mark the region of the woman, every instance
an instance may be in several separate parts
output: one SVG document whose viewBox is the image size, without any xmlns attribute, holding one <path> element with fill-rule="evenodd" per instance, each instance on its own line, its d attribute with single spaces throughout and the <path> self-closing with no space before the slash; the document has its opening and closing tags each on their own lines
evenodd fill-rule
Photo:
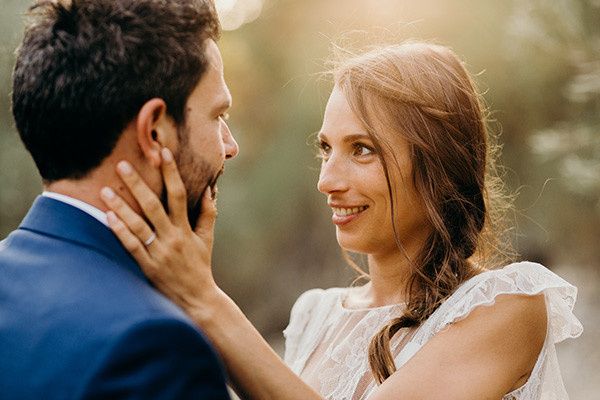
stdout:
<svg viewBox="0 0 600 400">
<path fill-rule="evenodd" d="M 460 60 L 446 47 L 421 43 L 409 43 L 381 48 L 343 59 L 334 68 L 335 86 L 327 105 L 319 138 L 322 163 L 318 186 L 332 209 L 338 242 L 344 250 L 367 255 L 369 282 L 363 287 L 308 291 L 297 300 L 286 332 L 286 366 L 268 346 L 237 307 L 215 284 L 209 271 L 215 208 L 209 193 L 204 196 L 204 211 L 195 235 L 183 217 L 185 202 L 170 199 L 171 215 L 155 205 L 157 199 L 134 172 L 122 177 L 157 230 L 158 239 L 148 248 L 142 245 L 146 237 L 136 236 L 127 226 L 136 226 L 135 232 L 150 231 L 118 198 L 105 200 L 114 213 L 109 213 L 110 226 L 160 290 L 181 306 L 211 339 L 224 358 L 235 387 L 243 397 L 286 399 L 566 399 L 555 352 L 555 343 L 580 334 L 583 327 L 571 312 L 577 289 L 536 263 L 517 263 L 492 271 L 501 236 L 493 230 L 499 226 L 497 187 L 483 109 L 472 80 Z M 165 149 L 162 168 L 168 192 L 181 192 L 182 185 L 171 154 Z"/>
</svg>

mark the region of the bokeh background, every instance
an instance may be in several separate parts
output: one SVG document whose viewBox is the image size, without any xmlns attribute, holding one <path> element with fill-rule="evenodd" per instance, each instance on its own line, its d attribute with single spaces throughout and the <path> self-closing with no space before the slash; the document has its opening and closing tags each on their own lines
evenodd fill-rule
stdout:
<svg viewBox="0 0 600 400">
<path fill-rule="evenodd" d="M 355 275 L 340 256 L 325 199 L 316 190 L 319 162 L 314 158 L 313 137 L 319 128 L 331 83 L 320 75 L 334 42 L 359 47 L 364 44 L 398 42 L 409 38 L 431 40 L 451 46 L 469 65 L 492 112 L 491 128 L 500 135 L 507 183 L 517 196 L 513 239 L 522 259 L 542 262 L 580 288 L 576 313 L 586 326 L 582 337 L 558 346 L 564 377 L 572 399 L 597 399 L 600 388 L 600 322 L 598 302 L 600 288 L 600 0 L 216 0 L 225 31 L 220 44 L 234 101 L 230 125 L 241 147 L 240 157 L 230 162 L 220 184 L 220 208 L 214 262 L 217 279 L 279 352 L 282 347 L 282 335 L 292 304 L 300 293 L 312 287 L 350 285 Z M 14 51 L 22 35 L 23 15 L 31 0 L 0 0 L 0 239 L 16 228 L 41 188 L 40 179 L 15 130 L 10 111 L 11 70 L 14 63 Z"/>
</svg>

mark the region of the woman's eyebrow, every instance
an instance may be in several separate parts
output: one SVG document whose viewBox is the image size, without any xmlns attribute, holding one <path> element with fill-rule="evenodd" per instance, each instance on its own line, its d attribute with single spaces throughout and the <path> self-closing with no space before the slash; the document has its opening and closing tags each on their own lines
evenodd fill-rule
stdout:
<svg viewBox="0 0 600 400">
<path fill-rule="evenodd" d="M 371 137 L 369 135 L 365 134 L 349 134 L 351 135 L 344 136 L 343 139 L 344 142 L 352 142 L 358 140 L 367 140 L 371 141 Z M 321 132 L 317 135 L 319 140 L 327 141 L 327 137 L 325 133 Z"/>
<path fill-rule="evenodd" d="M 371 140 L 371 138 L 369 135 L 365 134 L 352 134 L 344 137 L 343 140 L 346 142 L 353 142 L 357 140 Z"/>
</svg>

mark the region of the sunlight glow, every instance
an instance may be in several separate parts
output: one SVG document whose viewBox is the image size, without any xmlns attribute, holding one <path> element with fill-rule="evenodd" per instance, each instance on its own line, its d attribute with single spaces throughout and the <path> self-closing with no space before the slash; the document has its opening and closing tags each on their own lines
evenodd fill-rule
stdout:
<svg viewBox="0 0 600 400">
<path fill-rule="evenodd" d="M 222 26 L 223 30 L 235 30 L 247 23 L 254 21 L 260 16 L 263 6 L 264 0 L 216 0 L 216 7 Z"/>
</svg>

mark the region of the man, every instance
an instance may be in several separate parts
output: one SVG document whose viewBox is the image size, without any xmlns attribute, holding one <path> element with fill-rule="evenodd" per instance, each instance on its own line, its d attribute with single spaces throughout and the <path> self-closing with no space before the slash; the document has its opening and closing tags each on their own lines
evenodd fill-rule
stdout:
<svg viewBox="0 0 600 400">
<path fill-rule="evenodd" d="M 37 198 L 21 225 L 0 244 L 0 399 L 228 399 L 223 369 L 210 344 L 179 308 L 157 292 L 106 225 L 105 207 L 98 194 L 103 186 L 116 187 L 136 211 L 140 211 L 115 173 L 115 165 L 126 158 L 163 199 L 167 199 L 159 169 L 162 149 L 168 148 L 176 157 L 188 194 L 190 221 L 196 221 L 205 188 L 213 187 L 223 168 L 224 159 L 236 156 L 238 148 L 224 120 L 232 99 L 223 78 L 222 58 L 215 43 L 220 29 L 213 6 L 206 0 L 55 0 L 39 2 L 31 8 L 31 20 L 18 53 L 13 82 L 13 112 L 19 134 L 34 160 L 43 179 L 45 192 Z"/>
</svg>

